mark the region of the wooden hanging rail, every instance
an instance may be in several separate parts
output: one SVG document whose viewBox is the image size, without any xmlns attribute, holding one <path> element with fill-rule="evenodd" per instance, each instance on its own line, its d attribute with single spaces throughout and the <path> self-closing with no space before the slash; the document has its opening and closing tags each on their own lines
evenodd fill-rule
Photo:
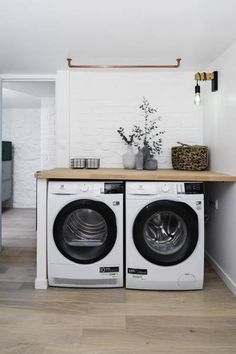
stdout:
<svg viewBox="0 0 236 354">
<path fill-rule="evenodd" d="M 125 68 L 123 69 L 131 68 L 135 68 L 133 69 L 140 68 L 176 68 L 180 67 L 181 58 L 177 58 L 176 60 L 176 64 L 174 65 L 86 65 L 82 64 L 80 65 L 76 65 L 72 64 L 72 60 L 71 58 L 67 58 L 68 66 L 70 68 L 89 68 L 108 69 L 112 69 Z"/>
</svg>

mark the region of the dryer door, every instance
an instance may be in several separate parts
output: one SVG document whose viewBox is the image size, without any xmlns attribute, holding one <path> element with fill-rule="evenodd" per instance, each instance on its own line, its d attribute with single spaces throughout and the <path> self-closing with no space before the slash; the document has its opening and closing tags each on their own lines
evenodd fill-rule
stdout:
<svg viewBox="0 0 236 354">
<path fill-rule="evenodd" d="M 198 218 L 196 212 L 189 206 L 185 203 L 166 200 L 161 200 L 149 204 L 140 211 L 135 220 L 133 226 L 133 238 L 136 248 L 143 257 L 152 263 L 164 266 L 170 266 L 180 263 L 189 257 L 196 247 L 198 239 Z"/>
<path fill-rule="evenodd" d="M 55 219 L 53 229 L 53 235 L 55 243 L 59 251 L 68 259 L 77 263 L 86 264 L 93 263 L 105 257 L 110 252 L 114 245 L 116 240 L 117 234 L 116 218 L 114 213 L 105 203 L 86 199 L 74 201 L 66 205 L 58 214 Z"/>
</svg>

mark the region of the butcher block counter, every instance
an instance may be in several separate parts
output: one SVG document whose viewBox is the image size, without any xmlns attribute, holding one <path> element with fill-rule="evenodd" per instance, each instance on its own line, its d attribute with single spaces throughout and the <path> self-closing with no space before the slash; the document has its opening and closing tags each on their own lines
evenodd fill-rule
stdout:
<svg viewBox="0 0 236 354">
<path fill-rule="evenodd" d="M 88 169 L 78 169 L 60 168 L 56 168 L 51 170 L 40 171 L 35 174 L 36 179 L 62 179 L 66 180 L 68 179 L 91 180 L 127 180 L 156 181 L 191 181 L 214 182 L 236 182 L 236 176 L 224 174 L 216 172 L 210 171 L 184 171 L 169 169 L 159 169 L 154 171 L 148 170 L 132 170 L 120 168 L 110 168 Z"/>
</svg>

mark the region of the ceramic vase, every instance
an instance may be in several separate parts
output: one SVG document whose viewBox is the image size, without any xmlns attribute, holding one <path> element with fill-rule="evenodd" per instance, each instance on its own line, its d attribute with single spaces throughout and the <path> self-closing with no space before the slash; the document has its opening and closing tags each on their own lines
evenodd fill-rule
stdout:
<svg viewBox="0 0 236 354">
<path fill-rule="evenodd" d="M 158 166 L 158 163 L 156 159 L 151 155 L 150 150 L 147 145 L 144 144 L 144 146 L 141 150 L 143 154 L 143 169 L 146 170 L 157 170 Z"/>
<path fill-rule="evenodd" d="M 124 155 L 123 153 L 122 159 L 124 168 L 129 169 L 134 169 L 135 167 L 135 153 L 133 151 L 133 147 L 131 145 L 127 145 L 127 151 Z"/>
<path fill-rule="evenodd" d="M 143 154 L 143 158 L 144 162 L 145 165 L 145 161 L 149 158 L 151 157 L 150 154 L 150 149 L 146 146 L 148 145 L 144 145 L 142 149 L 141 150 Z"/>
<path fill-rule="evenodd" d="M 135 162 L 135 166 L 136 170 L 143 170 L 144 158 L 142 150 L 139 147 L 138 153 L 137 151 Z"/>
<path fill-rule="evenodd" d="M 158 166 L 158 163 L 156 159 L 152 157 L 151 157 L 147 159 L 146 160 L 144 165 L 144 169 L 147 170 L 157 170 Z"/>
</svg>

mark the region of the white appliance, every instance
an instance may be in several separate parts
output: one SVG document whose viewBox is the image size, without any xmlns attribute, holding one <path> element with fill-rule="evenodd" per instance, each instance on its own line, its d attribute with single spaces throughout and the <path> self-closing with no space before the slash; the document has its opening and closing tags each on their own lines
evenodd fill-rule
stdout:
<svg viewBox="0 0 236 354">
<path fill-rule="evenodd" d="M 73 287 L 123 287 L 123 205 L 124 187 L 123 182 L 85 181 L 48 181 L 47 240 L 48 278 L 50 286 Z"/>
<path fill-rule="evenodd" d="M 126 182 L 126 287 L 135 289 L 172 290 L 200 289 L 203 287 L 204 271 L 204 206 L 203 183 L 195 182 L 188 183 L 182 182 Z"/>
</svg>

